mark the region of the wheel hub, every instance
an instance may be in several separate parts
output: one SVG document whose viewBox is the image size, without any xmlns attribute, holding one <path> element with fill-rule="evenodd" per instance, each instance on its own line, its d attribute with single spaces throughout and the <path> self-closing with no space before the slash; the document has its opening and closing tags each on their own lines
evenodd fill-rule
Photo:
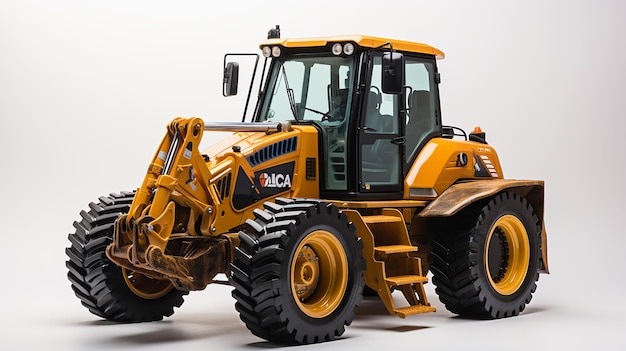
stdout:
<svg viewBox="0 0 626 351">
<path fill-rule="evenodd" d="M 522 286 L 527 274 L 530 257 L 530 246 L 526 229 L 521 221 L 516 217 L 512 215 L 504 215 L 497 220 L 492 227 L 487 238 L 487 242 L 485 248 L 485 264 L 488 278 L 491 285 L 495 291 L 502 295 L 512 295 Z"/>
<path fill-rule="evenodd" d="M 324 318 L 336 310 L 343 298 L 347 285 L 348 269 L 347 256 L 341 243 L 335 235 L 325 230 L 319 230 L 310 233 L 301 241 L 295 251 L 291 264 L 290 274 L 292 294 L 297 305 L 303 313 L 313 318 Z"/>
<path fill-rule="evenodd" d="M 294 285 L 298 299 L 302 301 L 310 297 L 315 290 L 319 281 L 319 258 L 311 247 L 307 245 L 305 245 L 297 256 L 294 274 Z"/>
</svg>

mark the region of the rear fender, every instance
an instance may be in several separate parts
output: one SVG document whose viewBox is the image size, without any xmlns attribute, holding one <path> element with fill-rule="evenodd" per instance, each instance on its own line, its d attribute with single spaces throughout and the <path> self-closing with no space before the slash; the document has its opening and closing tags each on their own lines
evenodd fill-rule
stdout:
<svg viewBox="0 0 626 351">
<path fill-rule="evenodd" d="M 520 180 L 498 179 L 491 179 L 487 180 L 477 180 L 458 183 L 451 186 L 421 211 L 418 216 L 423 218 L 446 217 L 451 217 L 470 205 L 475 203 L 480 200 L 487 199 L 503 191 L 509 191 L 517 194 L 525 198 L 532 205 L 536 215 L 541 223 L 542 255 L 542 267 L 541 272 L 545 273 L 549 273 L 548 263 L 547 242 L 547 234 L 545 229 L 544 214 L 544 181 L 538 180 Z"/>
</svg>

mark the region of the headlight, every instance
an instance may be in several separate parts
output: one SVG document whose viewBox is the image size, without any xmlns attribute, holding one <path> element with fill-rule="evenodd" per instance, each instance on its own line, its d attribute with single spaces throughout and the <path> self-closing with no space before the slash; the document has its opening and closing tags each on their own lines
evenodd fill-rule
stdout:
<svg viewBox="0 0 626 351">
<path fill-rule="evenodd" d="M 280 47 L 276 46 L 275 46 L 273 47 L 272 48 L 272 56 L 275 57 L 279 57 L 281 53 L 281 51 Z"/>
<path fill-rule="evenodd" d="M 269 58 L 271 55 L 271 48 L 267 46 L 265 47 L 263 47 L 262 50 L 263 55 L 265 58 Z"/>
<path fill-rule="evenodd" d="M 355 49 L 353 44 L 351 43 L 346 43 L 343 47 L 343 53 L 346 55 L 351 55 L 353 54 Z"/>
<path fill-rule="evenodd" d="M 343 49 L 341 44 L 339 43 L 335 43 L 332 47 L 332 53 L 335 55 L 340 55 L 342 53 Z"/>
</svg>

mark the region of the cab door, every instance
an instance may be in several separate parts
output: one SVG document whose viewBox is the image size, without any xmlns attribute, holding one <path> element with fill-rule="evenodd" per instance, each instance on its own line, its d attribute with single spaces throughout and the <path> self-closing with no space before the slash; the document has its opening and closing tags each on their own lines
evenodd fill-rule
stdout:
<svg viewBox="0 0 626 351">
<path fill-rule="evenodd" d="M 404 162 L 405 166 L 405 175 L 412 166 L 419 153 L 429 140 L 442 135 L 442 131 L 438 87 L 439 77 L 434 57 L 429 57 L 405 55 L 404 60 L 405 64 L 404 103 L 405 118 L 403 122 L 405 142 Z"/>
<path fill-rule="evenodd" d="M 394 94 L 385 94 L 381 88 L 382 57 L 380 53 L 374 53 L 372 58 L 368 74 L 369 78 L 364 96 L 364 101 L 359 123 L 358 133 L 359 147 L 359 192 L 372 194 L 385 193 L 388 198 L 398 197 L 402 196 L 403 182 L 402 177 L 403 155 L 405 139 L 402 135 L 400 120 L 401 109 L 400 104 L 402 96 Z"/>
</svg>

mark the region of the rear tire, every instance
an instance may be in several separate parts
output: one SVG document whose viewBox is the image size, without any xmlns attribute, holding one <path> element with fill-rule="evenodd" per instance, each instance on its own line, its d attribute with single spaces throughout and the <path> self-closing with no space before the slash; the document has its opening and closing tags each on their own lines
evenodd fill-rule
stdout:
<svg viewBox="0 0 626 351">
<path fill-rule="evenodd" d="M 365 265 L 362 255 L 363 244 L 355 234 L 355 228 L 335 206 L 316 201 L 277 199 L 277 203 L 265 203 L 265 210 L 255 210 L 255 220 L 247 220 L 245 229 L 239 232 L 241 243 L 235 251 L 235 259 L 231 267 L 231 283 L 235 288 L 232 293 L 236 301 L 235 306 L 242 320 L 253 334 L 269 341 L 291 344 L 307 344 L 333 340 L 344 333 L 344 326 L 350 324 L 354 316 L 354 310 L 361 301 L 364 284 L 363 272 Z"/>
<path fill-rule="evenodd" d="M 160 320 L 173 314 L 173 308 L 182 306 L 183 298 L 188 292 L 175 289 L 170 281 L 156 280 L 129 270 L 120 268 L 109 260 L 105 252 L 106 248 L 112 241 L 114 221 L 120 216 L 128 211 L 134 195 L 131 191 L 100 198 L 98 204 L 91 202 L 90 211 L 81 211 L 82 221 L 73 223 L 76 231 L 68 236 L 71 246 L 66 248 L 68 276 L 74 293 L 91 313 L 106 319 L 119 322 L 136 322 Z"/>
<path fill-rule="evenodd" d="M 461 316 L 491 319 L 518 315 L 530 301 L 535 290 L 539 275 L 540 243 L 540 223 L 530 204 L 522 197 L 514 193 L 504 192 L 494 197 L 483 207 L 473 228 L 469 229 L 455 230 L 450 233 L 438 233 L 434 240 L 432 272 L 437 294 L 448 310 Z"/>
</svg>

